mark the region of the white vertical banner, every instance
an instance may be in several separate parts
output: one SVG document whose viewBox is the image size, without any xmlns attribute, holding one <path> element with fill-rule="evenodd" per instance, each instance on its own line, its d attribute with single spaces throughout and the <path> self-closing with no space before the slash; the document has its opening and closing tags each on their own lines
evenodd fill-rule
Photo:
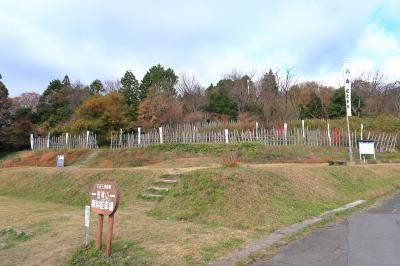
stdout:
<svg viewBox="0 0 400 266">
<path fill-rule="evenodd" d="M 161 127 L 159 127 L 160 142 L 160 144 L 163 144 L 163 128 Z"/>
<path fill-rule="evenodd" d="M 228 144 L 229 144 L 229 133 L 228 129 L 226 129 L 224 130 L 225 134 L 225 143 Z"/>
<path fill-rule="evenodd" d="M 68 147 L 68 143 L 69 133 L 66 133 L 66 142 L 65 140 L 66 144 L 65 142 L 66 147 Z"/>
<path fill-rule="evenodd" d="M 347 116 L 352 116 L 351 111 L 351 64 L 349 63 L 344 63 L 344 74 L 345 84 L 344 88 L 345 90 L 345 94 L 346 112 Z"/>
<path fill-rule="evenodd" d="M 33 134 L 30 134 L 30 140 L 31 150 L 35 149 L 34 148 L 34 139 Z"/>
<path fill-rule="evenodd" d="M 301 120 L 302 126 L 302 135 L 304 139 L 305 137 L 305 121 L 303 120 Z"/>
<path fill-rule="evenodd" d="M 138 143 L 140 146 L 141 142 L 141 129 L 142 128 L 138 127 Z"/>
<path fill-rule="evenodd" d="M 48 133 L 47 142 L 47 149 L 51 148 L 50 147 L 50 133 Z"/>
<path fill-rule="evenodd" d="M 89 136 L 90 132 L 88 131 L 86 131 L 86 142 L 88 145 L 89 141 Z"/>
<path fill-rule="evenodd" d="M 331 138 L 330 129 L 330 125 L 328 122 L 327 127 L 327 132 L 328 136 L 329 146 L 331 146 Z"/>
</svg>

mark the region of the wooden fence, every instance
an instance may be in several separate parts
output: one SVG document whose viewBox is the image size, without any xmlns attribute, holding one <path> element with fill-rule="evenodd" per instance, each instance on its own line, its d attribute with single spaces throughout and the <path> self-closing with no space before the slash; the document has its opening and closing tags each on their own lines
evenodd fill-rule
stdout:
<svg viewBox="0 0 400 266">
<path fill-rule="evenodd" d="M 67 133 L 60 136 L 52 136 L 49 134 L 46 136 L 36 136 L 36 137 L 31 134 L 30 138 L 31 150 L 62 149 L 73 149 L 82 148 L 91 149 L 98 148 L 97 142 L 96 135 L 88 131 L 86 133 L 75 135 L 71 135 Z"/>
<path fill-rule="evenodd" d="M 143 147 L 147 145 L 160 144 L 183 143 L 218 143 L 233 144 L 250 142 L 254 142 L 269 146 L 303 145 L 316 146 L 349 147 L 349 140 L 347 130 L 340 129 L 328 130 L 323 131 L 318 129 L 314 130 L 310 130 L 307 128 L 296 128 L 289 130 L 283 128 L 273 129 L 257 128 L 250 130 L 240 130 L 232 129 L 214 130 L 209 127 L 203 127 L 187 125 L 175 127 L 162 127 L 143 132 L 139 128 L 137 132 L 125 133 L 122 132 L 111 134 L 111 139 L 110 148 L 114 149 L 123 148 Z M 376 149 L 379 150 L 391 151 L 395 150 L 397 138 L 397 134 L 387 134 L 383 133 L 377 134 L 370 132 L 366 133 L 355 130 L 350 133 L 350 140 L 353 148 L 357 148 L 358 140 L 374 140 Z"/>
</svg>

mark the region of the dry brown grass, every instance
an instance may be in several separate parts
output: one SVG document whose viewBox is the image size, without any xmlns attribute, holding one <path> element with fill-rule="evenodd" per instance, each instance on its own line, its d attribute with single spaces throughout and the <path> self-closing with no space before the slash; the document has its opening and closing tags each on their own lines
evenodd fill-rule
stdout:
<svg viewBox="0 0 400 266">
<path fill-rule="evenodd" d="M 299 160 L 298 162 L 303 163 L 325 163 L 329 161 L 330 160 L 335 159 L 332 157 L 317 157 L 311 156 L 311 157 Z"/>
<path fill-rule="evenodd" d="M 18 244 L 6 250 L 0 250 L 0 260 L 7 265 L 62 265 L 69 259 L 73 252 L 84 240 L 83 215 L 83 208 L 73 207 L 66 205 L 31 201 L 10 197 L 0 196 L 0 216 L 9 218 L 0 220 L 0 229 L 8 227 L 29 230 L 33 233 L 32 239 Z M 216 228 L 187 222 L 160 220 L 147 216 L 146 213 L 152 206 L 147 204 L 137 203 L 119 209 L 115 216 L 114 239 L 117 241 L 138 243 L 140 247 L 150 254 L 151 265 L 186 265 L 189 257 L 194 260 L 203 261 L 202 254 L 203 248 L 215 245 L 224 240 L 232 238 L 251 239 L 249 232 L 224 228 Z M 97 218 L 92 212 L 91 227 L 91 236 L 93 240 L 95 233 Z"/>
<path fill-rule="evenodd" d="M 19 152 L 14 155 L 10 156 L 0 163 L 0 167 L 10 167 L 33 166 L 48 167 L 56 165 L 56 156 L 60 154 L 65 154 L 65 165 L 72 165 L 83 159 L 84 157 L 88 155 L 90 151 L 85 149 L 78 149 L 76 150 L 63 150 L 57 151 L 53 150 L 45 151 L 25 151 Z"/>
<path fill-rule="evenodd" d="M 99 167 L 104 168 L 109 168 L 113 167 L 113 164 L 111 160 L 107 159 L 104 159 L 99 162 Z"/>
</svg>

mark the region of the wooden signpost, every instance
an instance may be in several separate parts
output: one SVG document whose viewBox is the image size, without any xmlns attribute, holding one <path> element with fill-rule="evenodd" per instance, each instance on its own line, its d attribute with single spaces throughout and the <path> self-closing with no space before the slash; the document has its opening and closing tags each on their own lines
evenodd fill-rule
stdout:
<svg viewBox="0 0 400 266">
<path fill-rule="evenodd" d="M 101 250 L 102 242 L 102 236 L 104 216 L 105 215 L 109 216 L 108 226 L 107 230 L 106 241 L 106 254 L 108 258 L 111 253 L 112 236 L 113 230 L 114 218 L 114 214 L 118 207 L 120 196 L 119 190 L 114 182 L 106 181 L 99 181 L 94 184 L 90 193 L 90 202 L 91 208 L 93 212 L 99 215 L 98 228 L 96 234 L 96 248 Z"/>
</svg>

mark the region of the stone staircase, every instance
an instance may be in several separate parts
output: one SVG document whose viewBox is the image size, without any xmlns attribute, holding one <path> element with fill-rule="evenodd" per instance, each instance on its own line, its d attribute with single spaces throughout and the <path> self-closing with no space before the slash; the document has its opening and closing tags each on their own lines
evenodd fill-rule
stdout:
<svg viewBox="0 0 400 266">
<path fill-rule="evenodd" d="M 142 199 L 149 201 L 157 201 L 162 200 L 164 196 L 168 194 L 169 192 L 178 181 L 178 175 L 162 175 L 159 180 L 155 181 L 152 186 L 147 189 L 141 196 Z"/>
</svg>

